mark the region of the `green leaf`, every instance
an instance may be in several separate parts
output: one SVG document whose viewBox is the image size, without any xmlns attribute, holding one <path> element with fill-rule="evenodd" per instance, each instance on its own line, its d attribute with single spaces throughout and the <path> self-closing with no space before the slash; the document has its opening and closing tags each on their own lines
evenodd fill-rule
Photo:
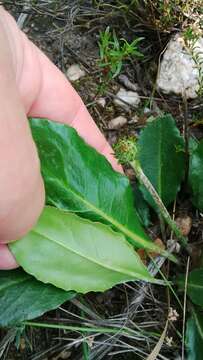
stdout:
<svg viewBox="0 0 203 360">
<path fill-rule="evenodd" d="M 134 201 L 132 192 L 128 178 L 114 171 L 108 161 L 94 149 L 86 144 L 73 128 L 62 124 L 41 119 L 31 119 L 31 126 L 33 137 L 37 145 L 46 189 L 47 203 L 61 209 L 77 212 L 84 217 L 95 221 L 99 221 L 110 225 L 115 230 L 124 234 L 133 245 L 156 251 L 161 249 L 154 245 L 144 231 L 134 208 Z"/>
<path fill-rule="evenodd" d="M 197 148 L 199 143 L 197 139 L 195 138 L 190 137 L 189 140 L 189 150 L 190 156 Z"/>
<path fill-rule="evenodd" d="M 185 165 L 184 142 L 183 137 L 181 136 L 173 118 L 169 115 L 159 117 L 151 123 L 148 124 L 141 134 L 138 143 L 138 159 L 143 171 L 150 181 L 158 193 L 166 207 L 174 200 L 178 191 L 185 172 Z M 147 202 L 152 206 L 156 208 L 154 201 L 149 193 L 142 184 L 140 188 Z"/>
<path fill-rule="evenodd" d="M 193 202 L 196 207 L 202 211 L 203 211 L 203 140 L 201 140 L 197 147 L 192 154 L 190 160 L 189 179 L 189 183 L 191 187 L 193 195 Z"/>
<path fill-rule="evenodd" d="M 187 283 L 187 294 L 190 298 L 194 304 L 198 305 L 203 307 L 203 268 L 199 268 L 194 270 L 189 273 Z M 180 275 L 177 280 L 177 283 L 180 288 L 184 290 L 185 284 L 185 275 Z"/>
<path fill-rule="evenodd" d="M 186 332 L 186 339 L 185 344 L 186 342 L 187 358 L 189 360 L 202 360 L 203 348 L 203 315 L 197 310 L 193 309 L 192 314 L 192 316 L 188 319 L 187 323 Z"/>
<path fill-rule="evenodd" d="M 19 270 L 5 271 L 0 271 L 0 326 L 10 326 L 21 322 L 25 320 L 29 320 L 37 317 L 48 311 L 56 308 L 66 301 L 71 299 L 75 296 L 74 292 L 67 292 L 50 285 L 46 285 L 38 281 L 33 277 L 18 269 Z"/>
<path fill-rule="evenodd" d="M 118 283 L 122 283 L 131 280 L 140 279 L 153 282 L 154 280 L 150 275 L 131 245 L 126 241 L 123 235 L 113 231 L 109 226 L 99 223 L 89 221 L 71 213 L 62 211 L 51 207 L 46 207 L 41 216 L 36 226 L 29 234 L 19 241 L 10 243 L 9 247 L 20 265 L 24 268 L 25 271 L 33 275 L 38 279 L 46 283 L 50 283 L 65 290 L 72 290 L 83 293 L 91 291 L 103 291 Z"/>
</svg>

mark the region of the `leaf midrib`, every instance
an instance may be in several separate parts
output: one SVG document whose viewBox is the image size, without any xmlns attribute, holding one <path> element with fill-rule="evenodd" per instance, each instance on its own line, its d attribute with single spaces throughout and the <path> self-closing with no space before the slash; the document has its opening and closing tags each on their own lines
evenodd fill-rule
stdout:
<svg viewBox="0 0 203 360">
<path fill-rule="evenodd" d="M 66 251 L 71 252 L 78 256 L 83 258 L 88 261 L 93 263 L 105 269 L 112 270 L 110 271 L 116 272 L 123 275 L 128 275 L 134 278 L 140 277 L 140 275 L 141 275 L 143 279 L 147 279 L 147 276 L 144 275 L 144 277 L 141 273 L 137 273 L 125 272 L 127 271 L 121 268 L 119 271 L 117 268 L 113 268 L 110 266 L 105 265 L 99 262 L 100 261 L 94 261 L 96 260 L 92 258 L 80 253 L 73 249 L 64 245 L 63 243 L 45 235 L 39 231 L 34 230 L 34 231 L 31 232 L 38 234 L 36 235 L 42 236 L 49 241 L 53 241 L 56 244 L 64 248 Z"/>
<path fill-rule="evenodd" d="M 189 288 L 198 289 L 202 289 L 203 291 L 203 285 L 201 286 L 202 285 L 192 284 L 188 284 L 188 288 L 191 289 Z"/>
<path fill-rule="evenodd" d="M 68 191 L 74 196 L 78 199 L 98 215 L 100 216 L 119 229 L 119 231 L 126 235 L 128 237 L 132 239 L 136 242 L 141 244 L 141 245 L 147 249 L 156 251 L 160 252 L 160 248 L 155 245 L 151 242 L 146 240 L 135 234 L 128 229 L 116 220 L 114 219 L 110 216 L 104 213 L 103 211 L 96 207 L 91 203 L 86 200 L 80 195 L 73 191 L 68 184 L 68 189 L 63 182 L 57 179 L 57 182 L 61 184 L 61 186 L 66 190 L 64 191 Z"/>
</svg>

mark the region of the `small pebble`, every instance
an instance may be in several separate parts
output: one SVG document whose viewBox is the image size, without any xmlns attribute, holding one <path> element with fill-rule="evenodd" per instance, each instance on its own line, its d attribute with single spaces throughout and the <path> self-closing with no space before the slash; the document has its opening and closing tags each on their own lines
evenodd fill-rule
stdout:
<svg viewBox="0 0 203 360">
<path fill-rule="evenodd" d="M 78 64 L 74 64 L 72 65 L 68 68 L 67 73 L 66 73 L 69 80 L 73 82 L 76 81 L 85 76 L 85 71 L 81 69 L 79 65 Z"/>
<path fill-rule="evenodd" d="M 101 106 L 103 108 L 105 108 L 106 104 L 106 99 L 104 98 L 100 98 L 98 99 L 97 100 L 97 104 Z"/>
<path fill-rule="evenodd" d="M 110 121 L 108 125 L 108 127 L 110 130 L 114 130 L 119 129 L 124 126 L 127 122 L 127 119 L 123 116 L 119 116 L 111 120 Z"/>
<path fill-rule="evenodd" d="M 113 101 L 115 105 L 119 105 L 118 106 L 128 110 L 129 108 L 128 104 L 133 106 L 136 107 L 138 106 L 140 102 L 140 98 L 138 93 L 133 91 L 128 91 L 123 88 L 120 88 L 120 89 L 116 95 L 118 97 L 113 100 Z M 121 101 L 122 99 L 124 101 Z M 121 100 L 119 100 L 120 98 Z"/>
</svg>

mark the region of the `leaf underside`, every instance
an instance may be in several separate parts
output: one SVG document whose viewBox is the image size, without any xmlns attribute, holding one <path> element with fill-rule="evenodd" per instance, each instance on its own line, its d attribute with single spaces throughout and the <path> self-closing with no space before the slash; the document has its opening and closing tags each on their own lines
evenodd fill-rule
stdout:
<svg viewBox="0 0 203 360">
<path fill-rule="evenodd" d="M 91 291 L 103 291 L 118 283 L 139 279 L 153 282 L 154 280 L 150 275 L 131 245 L 127 242 L 122 234 L 119 234 L 106 225 L 84 219 L 74 214 L 51 207 L 46 207 L 34 229 L 29 234 L 19 241 L 14 242 L 9 245 L 12 252 L 25 271 L 33 275 L 38 279 L 46 283 L 50 283 L 65 290 L 72 290 L 83 293 Z"/>
</svg>

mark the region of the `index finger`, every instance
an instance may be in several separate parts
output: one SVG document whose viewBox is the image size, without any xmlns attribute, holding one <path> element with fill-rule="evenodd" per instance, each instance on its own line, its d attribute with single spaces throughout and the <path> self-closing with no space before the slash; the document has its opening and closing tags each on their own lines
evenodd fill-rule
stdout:
<svg viewBox="0 0 203 360">
<path fill-rule="evenodd" d="M 40 117 L 68 124 L 74 127 L 78 132 L 89 144 L 95 148 L 107 158 L 115 169 L 122 172 L 122 169 L 115 158 L 112 149 L 90 115 L 80 97 L 59 69 L 34 45 L 30 41 L 28 45 L 34 47 L 33 51 L 37 53 L 37 59 L 41 74 L 41 78 L 40 87 L 35 99 L 28 113 L 29 116 L 34 117 Z M 26 65 L 24 62 L 24 66 L 26 70 Z M 21 90 L 23 93 L 23 88 Z"/>
</svg>

